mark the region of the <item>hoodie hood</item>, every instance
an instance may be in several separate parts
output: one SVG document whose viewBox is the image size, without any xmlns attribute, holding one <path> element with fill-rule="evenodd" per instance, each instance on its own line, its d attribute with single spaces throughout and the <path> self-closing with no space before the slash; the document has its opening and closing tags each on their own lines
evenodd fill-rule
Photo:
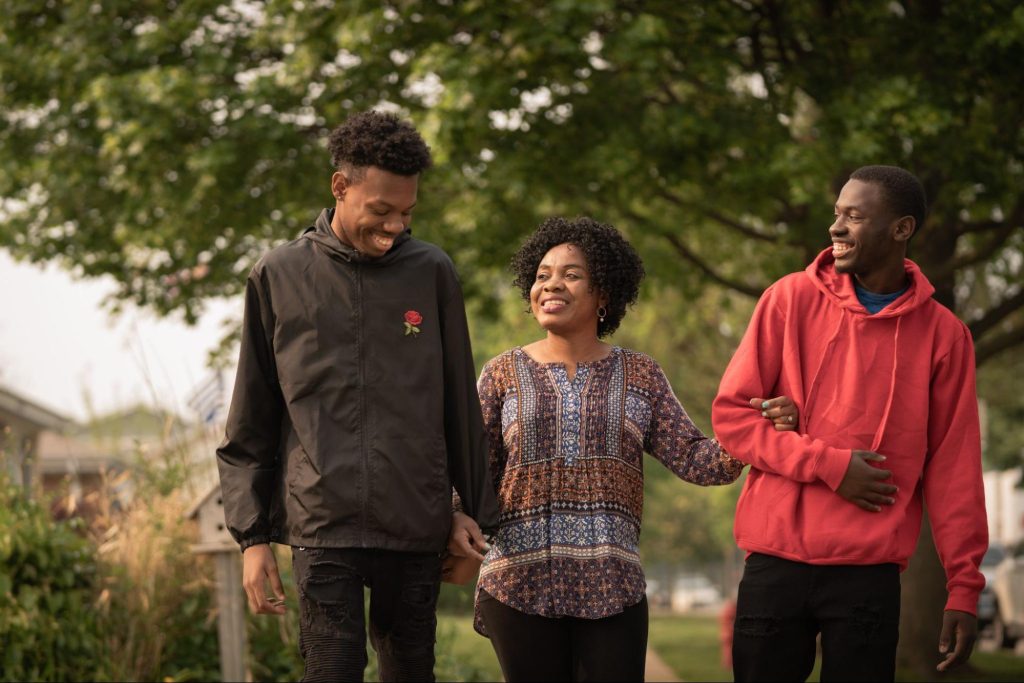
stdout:
<svg viewBox="0 0 1024 683">
<path fill-rule="evenodd" d="M 407 229 L 396 237 L 394 243 L 389 251 L 380 257 L 369 257 L 341 241 L 334 231 L 331 225 L 335 209 L 324 209 L 316 220 L 315 224 L 304 230 L 302 237 L 313 241 L 333 259 L 369 265 L 386 265 L 395 259 L 401 246 L 411 238 L 411 230 Z"/>
<path fill-rule="evenodd" d="M 855 290 L 853 276 L 836 272 L 831 246 L 822 251 L 804 271 L 817 288 L 821 291 L 836 305 L 855 315 L 868 316 L 874 319 L 883 319 L 901 316 L 919 307 L 929 301 L 935 290 L 916 264 L 908 259 L 904 259 L 904 267 L 908 280 L 907 290 L 892 303 L 872 316 L 858 300 Z"/>
<path fill-rule="evenodd" d="M 893 302 L 875 314 L 870 314 L 860 302 L 856 294 L 853 275 L 838 273 L 835 268 L 832 248 L 828 247 L 804 270 L 816 287 L 835 305 L 842 309 L 828 342 L 829 348 L 845 346 L 841 340 L 857 337 L 850 329 L 850 321 L 859 318 L 890 324 L 892 349 L 888 377 L 888 389 L 881 418 L 874 433 L 869 450 L 876 451 L 880 446 L 892 413 L 902 349 L 902 324 L 904 316 L 928 303 L 935 290 L 916 264 L 904 258 L 904 267 L 908 282 L 907 290 Z M 817 396 L 822 380 L 826 360 L 823 356 L 814 373 L 808 394 L 809 399 Z"/>
</svg>

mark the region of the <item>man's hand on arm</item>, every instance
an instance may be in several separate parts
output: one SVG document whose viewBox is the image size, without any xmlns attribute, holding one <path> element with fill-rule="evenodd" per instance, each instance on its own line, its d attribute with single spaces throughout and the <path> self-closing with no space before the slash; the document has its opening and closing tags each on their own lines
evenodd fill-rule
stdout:
<svg viewBox="0 0 1024 683">
<path fill-rule="evenodd" d="M 869 451 L 854 450 L 845 475 L 836 492 L 845 499 L 868 511 L 879 512 L 882 505 L 892 505 L 896 501 L 892 496 L 899 490 L 895 485 L 882 483 L 891 477 L 893 473 L 869 465 L 867 461 L 882 462 L 886 457 Z"/>
<path fill-rule="evenodd" d="M 939 643 L 939 653 L 944 656 L 944 660 L 937 665 L 937 671 L 945 671 L 960 665 L 968 660 L 973 650 L 977 637 L 977 620 L 975 616 L 968 613 L 956 610 L 945 610 Z"/>
<path fill-rule="evenodd" d="M 286 610 L 284 603 L 285 594 L 274 554 L 270 544 L 258 544 L 246 548 L 243 552 L 243 587 L 247 596 L 251 612 L 255 614 L 272 614 L 283 615 Z M 268 597 L 266 587 L 268 579 L 274 597 Z"/>
<path fill-rule="evenodd" d="M 464 513 L 460 512 L 453 512 L 452 525 L 448 545 L 448 550 L 452 555 L 473 557 L 481 562 L 484 558 L 483 554 L 488 548 L 487 543 L 479 526 L 476 521 Z"/>
</svg>

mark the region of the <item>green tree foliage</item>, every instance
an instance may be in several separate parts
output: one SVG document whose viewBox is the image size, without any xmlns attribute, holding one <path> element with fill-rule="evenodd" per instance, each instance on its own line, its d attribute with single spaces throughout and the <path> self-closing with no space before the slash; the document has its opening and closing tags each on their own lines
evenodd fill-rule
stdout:
<svg viewBox="0 0 1024 683">
<path fill-rule="evenodd" d="M 1020 342 L 1022 204 L 1024 75 L 1024 9 L 1009 0 L 969 3 L 735 1 L 715 3 L 603 0 L 593 2 L 408 0 L 379 2 L 162 0 L 74 3 L 4 0 L 0 14 L 0 197 L 4 198 L 0 243 L 27 259 L 60 259 L 81 275 L 112 274 L 122 286 L 119 296 L 165 312 L 180 309 L 191 318 L 205 297 L 238 292 L 243 273 L 268 244 L 293 235 L 328 198 L 325 133 L 352 111 L 387 103 L 415 117 L 434 147 L 439 163 L 424 189 L 419 221 L 423 233 L 450 247 L 464 268 L 504 263 L 516 242 L 545 213 L 592 213 L 625 227 L 639 243 L 655 277 L 690 292 L 711 283 L 755 297 L 774 277 L 803 266 L 825 244 L 835 186 L 856 165 L 884 162 L 906 165 L 924 178 L 935 209 L 915 241 L 915 255 L 938 287 L 942 299 L 972 323 L 980 361 Z"/>
<path fill-rule="evenodd" d="M 4 473 L 0 473 L 0 642 L 4 643 L 0 657 L 0 681 L 21 681 L 102 680 L 104 645 L 95 610 L 98 595 L 99 577 L 93 549 L 71 523 L 51 523 L 47 511 L 27 498 L 23 489 L 12 484 Z"/>
</svg>

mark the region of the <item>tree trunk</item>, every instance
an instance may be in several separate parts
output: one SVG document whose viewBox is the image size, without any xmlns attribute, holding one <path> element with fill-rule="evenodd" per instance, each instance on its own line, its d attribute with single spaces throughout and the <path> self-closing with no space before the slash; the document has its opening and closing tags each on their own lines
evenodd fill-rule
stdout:
<svg viewBox="0 0 1024 683">
<path fill-rule="evenodd" d="M 937 556 L 926 511 L 918 544 L 907 569 L 901 576 L 902 588 L 900 622 L 900 639 L 897 654 L 897 667 L 908 670 L 923 680 L 931 680 L 936 676 L 935 667 L 938 662 L 938 642 L 947 593 L 945 588 L 946 578 Z"/>
<path fill-rule="evenodd" d="M 925 505 L 920 537 L 907 569 L 901 576 L 902 593 L 901 598 L 900 639 L 897 655 L 897 666 L 908 670 L 924 680 L 933 680 L 936 675 L 935 667 L 939 661 L 938 644 L 945 602 L 947 598 L 945 573 L 937 557 L 926 505 Z M 933 222 L 927 223 L 922 235 L 916 236 L 911 245 L 912 257 L 927 277 L 930 272 L 941 272 L 939 267 L 954 257 L 956 250 L 956 232 L 951 227 Z M 941 279 L 930 279 L 936 290 L 933 299 L 955 312 L 954 277 L 950 274 Z M 935 197 L 940 189 L 936 187 L 929 187 L 929 196 Z"/>
</svg>

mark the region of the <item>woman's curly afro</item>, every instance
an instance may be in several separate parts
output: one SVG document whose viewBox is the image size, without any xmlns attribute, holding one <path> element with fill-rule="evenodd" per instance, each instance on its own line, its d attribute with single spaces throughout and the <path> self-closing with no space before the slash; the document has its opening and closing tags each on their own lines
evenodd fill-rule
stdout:
<svg viewBox="0 0 1024 683">
<path fill-rule="evenodd" d="M 558 216 L 545 219 L 537 230 L 526 240 L 512 259 L 510 267 L 515 277 L 514 283 L 521 291 L 523 298 L 528 302 L 540 262 L 549 250 L 561 244 L 569 243 L 579 248 L 585 256 L 590 277 L 594 288 L 608 298 L 604 320 L 598 322 L 597 337 L 603 338 L 616 330 L 624 317 L 627 307 L 636 302 L 640 283 L 645 274 L 641 259 L 631 245 L 613 226 L 600 223 L 588 217 L 583 216 L 570 220 Z"/>
<path fill-rule="evenodd" d="M 368 167 L 374 166 L 394 174 L 406 176 L 416 175 L 430 167 L 432 162 L 429 148 L 413 126 L 392 114 L 371 110 L 353 115 L 330 133 L 328 145 L 332 163 L 336 169 L 349 171 L 358 175 Z"/>
</svg>

